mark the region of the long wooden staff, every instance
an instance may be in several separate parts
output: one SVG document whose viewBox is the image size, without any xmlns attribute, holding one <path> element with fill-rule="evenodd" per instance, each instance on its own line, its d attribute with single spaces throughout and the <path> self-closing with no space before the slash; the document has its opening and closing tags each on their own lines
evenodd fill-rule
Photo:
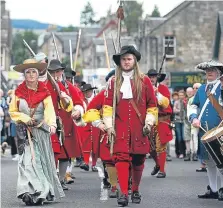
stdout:
<svg viewBox="0 0 223 208">
<path fill-rule="evenodd" d="M 61 62 L 58 50 L 56 42 L 54 33 L 52 31 L 53 41 L 54 45 L 57 56 L 57 59 Z M 62 80 L 63 78 L 64 85 L 67 90 L 68 95 L 69 93 L 69 89 L 68 85 L 66 81 L 66 76 L 65 78 L 64 70 L 62 74 Z"/>
<path fill-rule="evenodd" d="M 111 70 L 110 65 L 109 57 L 108 52 L 107 43 L 104 31 L 103 33 L 103 36 L 105 49 L 105 53 L 106 59 L 107 67 L 109 71 Z"/>
<path fill-rule="evenodd" d="M 81 29 L 79 29 L 78 38 L 76 49 L 75 58 L 74 62 L 74 66 L 73 71 L 76 71 L 76 68 L 78 56 L 80 43 L 81 31 Z"/>
<path fill-rule="evenodd" d="M 121 43 L 120 43 L 121 25 L 121 20 L 125 19 L 124 18 L 123 3 L 123 2 L 124 1 L 120 0 L 120 4 L 118 10 L 117 9 L 118 26 L 117 38 L 117 42 L 116 46 L 118 51 L 116 52 L 119 52 L 121 48 L 120 47 Z M 113 94 L 113 103 L 112 120 L 112 124 L 114 131 L 115 131 L 115 120 L 116 110 L 117 96 L 117 92 L 116 70 L 115 73 L 114 89 Z M 110 135 L 110 152 L 111 156 L 113 155 L 113 151 L 115 139 L 115 132 L 114 133 Z"/>
</svg>

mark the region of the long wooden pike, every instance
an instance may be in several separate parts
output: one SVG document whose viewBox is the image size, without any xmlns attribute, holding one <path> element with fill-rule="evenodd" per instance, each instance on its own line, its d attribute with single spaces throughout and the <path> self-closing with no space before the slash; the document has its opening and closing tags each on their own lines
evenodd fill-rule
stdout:
<svg viewBox="0 0 223 208">
<path fill-rule="evenodd" d="M 61 62 L 58 50 L 56 42 L 54 33 L 52 31 L 53 41 L 56 52 L 57 56 L 57 59 Z"/>
<path fill-rule="evenodd" d="M 123 1 L 121 0 L 120 1 L 119 7 L 117 11 L 118 25 L 117 38 L 117 42 L 116 46 L 117 48 L 117 52 L 120 52 L 121 48 L 120 46 L 121 44 L 120 40 L 121 32 L 121 20 L 125 19 L 124 18 L 123 3 Z M 114 130 L 115 131 L 115 122 L 116 110 L 117 94 L 116 90 L 117 92 L 116 70 L 115 73 L 114 89 L 113 98 L 113 102 L 112 119 L 112 126 Z M 113 155 L 113 151 L 115 139 L 115 132 L 112 135 L 110 135 L 110 152 L 111 156 Z"/>
<path fill-rule="evenodd" d="M 79 29 L 78 39 L 77 43 L 75 56 L 74 65 L 73 71 L 76 71 L 76 68 L 78 56 L 80 43 L 81 31 L 81 29 Z"/>
<path fill-rule="evenodd" d="M 73 69 L 73 60 L 72 47 L 72 42 L 73 41 L 69 40 L 69 44 L 70 54 L 70 64 L 72 71 Z"/>
<path fill-rule="evenodd" d="M 107 43 L 104 31 L 103 34 L 103 36 L 105 49 L 106 61 L 108 70 L 111 71 L 109 57 L 108 52 Z"/>
</svg>

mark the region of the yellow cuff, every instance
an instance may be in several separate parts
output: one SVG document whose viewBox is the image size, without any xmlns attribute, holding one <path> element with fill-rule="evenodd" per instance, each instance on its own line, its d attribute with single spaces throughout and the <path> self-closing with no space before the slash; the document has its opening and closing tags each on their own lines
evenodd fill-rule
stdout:
<svg viewBox="0 0 223 208">
<path fill-rule="evenodd" d="M 96 109 L 91 109 L 89 110 L 84 114 L 82 118 L 83 118 L 84 122 L 88 123 L 98 120 L 100 120 L 100 112 Z"/>
<path fill-rule="evenodd" d="M 162 107 L 163 108 L 167 108 L 169 105 L 169 99 L 168 98 L 164 96 L 159 93 L 157 97 L 158 99 L 158 105 Z"/>
<path fill-rule="evenodd" d="M 112 107 L 108 105 L 104 105 L 103 108 L 103 117 L 112 116 L 112 112 L 113 108 Z"/>
</svg>

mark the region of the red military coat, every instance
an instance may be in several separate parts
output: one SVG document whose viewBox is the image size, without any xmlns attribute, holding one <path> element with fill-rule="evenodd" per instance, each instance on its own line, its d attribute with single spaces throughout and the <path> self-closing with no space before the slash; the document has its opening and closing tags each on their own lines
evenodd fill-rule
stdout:
<svg viewBox="0 0 223 208">
<path fill-rule="evenodd" d="M 122 94 L 120 91 L 120 99 L 117 104 L 116 108 L 116 112 L 115 127 L 116 135 L 114 147 L 114 154 L 120 153 L 145 154 L 149 153 L 150 144 L 149 144 L 148 137 L 143 135 L 143 128 L 145 123 L 142 124 L 139 119 L 136 112 L 133 107 L 129 99 L 122 99 Z M 142 121 L 146 121 L 145 120 L 148 109 L 156 108 L 157 104 L 156 103 L 156 99 L 152 85 L 148 77 L 144 76 L 142 79 L 142 85 L 141 100 L 137 104 L 136 97 L 135 86 L 133 85 L 133 81 L 131 80 L 132 89 L 133 93 L 133 99 L 137 105 L 137 107 L 141 115 Z M 114 78 L 111 81 L 111 86 L 108 87 L 107 94 L 104 104 L 105 105 L 103 109 L 105 110 L 106 106 L 113 107 Z"/>
<path fill-rule="evenodd" d="M 99 151 L 99 144 L 98 146 L 100 134 L 100 129 L 93 127 L 91 123 L 88 123 L 87 126 L 83 127 L 82 132 L 82 151 L 85 152 L 91 152 L 97 156 L 95 157 L 98 157 Z M 87 104 L 87 101 L 85 102 L 87 105 L 87 106 L 92 102 L 88 103 Z"/>
<path fill-rule="evenodd" d="M 80 140 L 80 136 L 77 129 L 78 127 L 75 125 L 71 116 L 71 112 L 66 112 L 65 110 L 61 110 L 60 112 L 59 110 L 59 115 L 61 118 L 63 123 L 65 136 L 65 140 L 64 145 L 61 149 L 61 153 L 59 156 L 60 159 L 64 159 L 68 157 L 70 158 L 74 157 L 78 157 L 81 156 L 81 149 Z M 80 96 L 77 88 L 70 83 L 71 82 L 66 81 L 68 85 L 68 92 L 67 93 L 72 99 L 74 107 L 75 105 L 79 105 L 83 107 L 83 101 Z"/>
<path fill-rule="evenodd" d="M 106 132 L 104 132 L 100 131 L 99 139 L 96 141 L 94 141 L 96 146 L 97 144 L 98 146 L 99 154 L 99 158 L 103 161 L 111 162 L 112 159 L 110 155 L 110 147 L 108 143 L 108 136 Z M 95 96 L 91 102 L 89 104 L 87 110 L 90 110 L 95 109 L 101 112 L 103 107 L 105 96 L 105 90 L 102 90 L 99 94 Z"/>
<path fill-rule="evenodd" d="M 46 86 L 50 92 L 54 108 L 56 115 L 57 116 L 59 116 L 60 111 L 65 111 L 61 108 L 59 108 L 59 102 L 58 98 L 59 99 L 57 94 L 52 85 L 50 81 L 46 81 Z M 60 153 L 61 151 L 61 146 L 59 140 L 59 139 L 56 133 L 52 135 L 51 136 L 52 147 L 55 154 L 56 153 Z M 66 93 L 66 89 L 65 88 L 61 82 L 57 82 L 58 86 L 59 86 L 60 90 Z"/>
<path fill-rule="evenodd" d="M 158 133 L 160 140 L 161 144 L 164 144 L 172 140 L 173 136 L 172 135 L 172 131 L 169 126 L 170 122 L 171 122 L 170 119 L 164 120 L 166 121 L 160 121 L 158 118 Z M 169 104 L 167 108 L 162 108 L 162 107 L 158 105 L 159 110 L 158 112 L 158 116 L 160 117 L 169 115 L 169 117 L 172 113 L 172 109 L 170 105 L 170 93 L 168 87 L 162 84 L 159 84 L 158 88 L 158 92 L 160 93 L 167 98 L 168 98 L 169 102 Z"/>
</svg>

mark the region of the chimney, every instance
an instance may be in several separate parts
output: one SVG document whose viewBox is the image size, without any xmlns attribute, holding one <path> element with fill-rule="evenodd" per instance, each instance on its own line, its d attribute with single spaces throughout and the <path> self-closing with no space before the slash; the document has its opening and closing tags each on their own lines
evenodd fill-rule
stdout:
<svg viewBox="0 0 223 208">
<path fill-rule="evenodd" d="M 6 4 L 5 0 L 1 0 L 1 16 L 3 16 L 5 12 L 5 2 Z"/>
</svg>

